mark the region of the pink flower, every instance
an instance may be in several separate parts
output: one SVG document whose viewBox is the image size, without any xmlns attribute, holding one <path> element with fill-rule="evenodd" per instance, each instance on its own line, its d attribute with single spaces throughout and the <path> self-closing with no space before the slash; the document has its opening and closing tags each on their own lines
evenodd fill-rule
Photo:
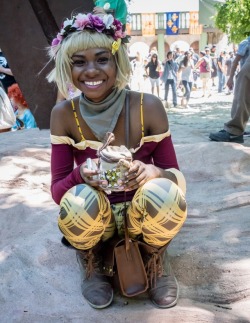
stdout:
<svg viewBox="0 0 250 323">
<path fill-rule="evenodd" d="M 55 46 L 59 44 L 60 44 L 63 38 L 61 34 L 59 33 L 58 32 L 56 39 L 55 37 L 52 41 L 52 44 L 50 45 Z"/>
<path fill-rule="evenodd" d="M 116 30 L 114 34 L 115 39 L 122 38 L 123 38 L 127 35 L 123 32 L 122 31 L 122 30 Z"/>
<path fill-rule="evenodd" d="M 76 18 L 73 25 L 71 26 L 74 27 L 78 30 L 83 30 L 88 24 L 89 26 L 90 21 L 88 16 L 84 14 L 78 14 L 76 17 Z"/>
</svg>

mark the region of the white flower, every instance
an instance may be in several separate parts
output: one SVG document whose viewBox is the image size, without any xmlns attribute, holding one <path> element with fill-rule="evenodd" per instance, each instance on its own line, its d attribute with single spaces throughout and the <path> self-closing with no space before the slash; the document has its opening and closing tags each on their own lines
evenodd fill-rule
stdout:
<svg viewBox="0 0 250 323">
<path fill-rule="evenodd" d="M 114 17 L 110 14 L 106 15 L 103 16 L 103 21 L 107 29 L 110 29 L 110 27 L 113 23 L 114 21 Z"/>
<path fill-rule="evenodd" d="M 73 21 L 73 19 L 69 19 L 67 18 L 63 23 L 63 28 L 61 29 L 63 29 L 69 25 L 72 25 Z"/>
<path fill-rule="evenodd" d="M 83 20 L 88 18 L 89 17 L 85 14 L 80 13 L 78 14 L 77 14 L 75 18 L 77 19 L 75 20 Z"/>
<path fill-rule="evenodd" d="M 103 6 L 104 10 L 109 10 L 110 8 L 110 3 L 105 3 L 104 8 Z"/>
</svg>

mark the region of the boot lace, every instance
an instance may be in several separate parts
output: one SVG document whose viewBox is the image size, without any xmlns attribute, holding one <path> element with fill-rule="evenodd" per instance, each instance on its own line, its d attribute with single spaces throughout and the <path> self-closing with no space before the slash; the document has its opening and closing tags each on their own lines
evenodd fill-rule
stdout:
<svg viewBox="0 0 250 323">
<path fill-rule="evenodd" d="M 159 254 L 159 252 L 153 252 L 148 260 L 145 265 L 145 268 L 149 282 L 150 286 L 152 287 L 156 287 L 156 283 L 157 277 L 161 277 L 163 273 L 163 259 L 162 255 Z"/>
<path fill-rule="evenodd" d="M 85 251 L 83 250 L 79 250 L 78 252 L 80 256 L 81 260 L 83 260 L 84 265 L 86 272 L 86 278 L 88 278 L 94 274 L 92 273 L 99 272 L 100 272 L 101 264 L 101 258 L 94 254 L 92 250 Z"/>
</svg>

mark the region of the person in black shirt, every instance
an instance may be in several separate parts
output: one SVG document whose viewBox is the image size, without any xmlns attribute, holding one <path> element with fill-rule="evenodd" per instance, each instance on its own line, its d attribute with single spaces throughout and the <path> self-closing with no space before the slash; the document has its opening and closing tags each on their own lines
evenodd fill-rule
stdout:
<svg viewBox="0 0 250 323">
<path fill-rule="evenodd" d="M 15 83 L 16 83 L 16 81 L 5 57 L 0 48 L 0 81 L 6 93 L 7 93 L 8 87 Z"/>
<path fill-rule="evenodd" d="M 160 74 L 161 66 L 156 53 L 153 53 L 151 57 L 151 59 L 145 67 L 146 73 L 150 80 L 151 86 L 151 93 L 154 94 L 154 90 L 156 86 L 156 88 L 158 97 L 159 97 L 159 92 L 160 92 L 159 88 L 160 84 Z"/>
</svg>

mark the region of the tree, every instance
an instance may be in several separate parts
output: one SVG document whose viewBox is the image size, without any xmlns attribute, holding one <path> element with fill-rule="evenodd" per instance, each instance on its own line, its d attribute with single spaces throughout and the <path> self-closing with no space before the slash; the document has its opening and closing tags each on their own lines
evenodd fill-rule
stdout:
<svg viewBox="0 0 250 323">
<path fill-rule="evenodd" d="M 229 40 L 233 42 L 238 43 L 244 39 L 248 36 L 250 36 L 250 0 L 225 0 L 225 3 L 216 3 L 215 6 L 217 12 L 215 16 L 215 25 L 221 30 L 228 35 Z"/>
</svg>

